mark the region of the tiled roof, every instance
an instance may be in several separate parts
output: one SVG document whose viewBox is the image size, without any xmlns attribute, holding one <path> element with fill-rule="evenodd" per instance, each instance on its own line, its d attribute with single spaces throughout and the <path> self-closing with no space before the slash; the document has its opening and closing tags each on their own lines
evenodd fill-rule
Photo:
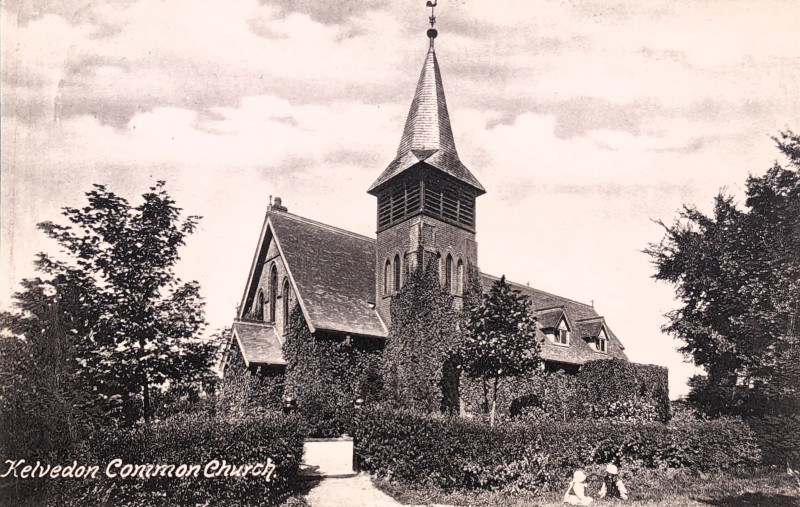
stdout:
<svg viewBox="0 0 800 507">
<path fill-rule="evenodd" d="M 564 310 L 560 307 L 550 309 L 537 311 L 536 312 L 536 316 L 537 316 L 540 328 L 553 328 L 557 327 L 562 315 L 564 314 Z"/>
<path fill-rule="evenodd" d="M 370 336 L 385 337 L 387 332 L 374 307 L 375 297 L 375 240 L 284 212 L 270 212 L 269 219 L 278 242 L 311 324 L 315 328 Z"/>
<path fill-rule="evenodd" d="M 563 307 L 567 320 L 578 328 L 573 330 L 569 346 L 558 345 L 550 341 L 540 330 L 537 335 L 542 342 L 542 356 L 545 360 L 576 364 L 582 364 L 588 361 L 612 357 L 627 360 L 623 345 L 607 325 L 608 339 L 607 353 L 598 352 L 587 340 L 583 339 L 581 321 L 602 319 L 592 306 L 555 295 L 506 280 L 509 285 L 530 297 L 534 311 L 547 310 L 541 313 L 548 319 L 552 315 L 559 315 L 559 311 L 552 311 Z M 482 273 L 482 279 L 484 290 L 488 291 L 489 287 L 499 278 Z M 544 325 L 540 323 L 539 327 L 554 327 Z M 549 322 L 544 320 L 539 322 Z"/>
<path fill-rule="evenodd" d="M 242 322 L 241 321 L 233 323 L 233 332 L 240 346 L 245 362 L 249 367 L 252 364 L 275 364 L 286 365 L 282 352 L 282 347 L 278 336 L 273 326 L 265 323 L 260 323 Z"/>
<path fill-rule="evenodd" d="M 426 56 L 395 159 L 371 186 L 367 192 L 372 192 L 394 177 L 420 162 L 424 162 L 473 187 L 481 193 L 486 192 L 481 184 L 461 162 L 457 153 L 448 112 L 436 53 L 431 49 Z"/>
<path fill-rule="evenodd" d="M 600 332 L 604 325 L 604 321 L 603 317 L 600 317 L 592 319 L 588 319 L 578 322 L 577 326 L 580 336 L 584 338 L 593 338 L 598 336 Z"/>
</svg>

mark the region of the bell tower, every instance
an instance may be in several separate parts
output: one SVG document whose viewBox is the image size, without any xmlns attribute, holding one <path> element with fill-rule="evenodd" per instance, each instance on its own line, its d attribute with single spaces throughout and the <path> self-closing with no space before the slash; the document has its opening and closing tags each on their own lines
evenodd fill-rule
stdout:
<svg viewBox="0 0 800 507">
<path fill-rule="evenodd" d="M 438 268 L 441 285 L 458 298 L 462 293 L 469 264 L 477 265 L 477 244 L 475 240 L 476 197 L 485 193 L 484 188 L 461 162 L 456 150 L 434 43 L 437 33 L 433 12 L 436 2 L 429 2 L 431 27 L 427 32 L 430 43 L 395 158 L 367 191 L 377 197 L 376 298 L 376 306 L 382 318 L 389 325 L 391 300 L 416 264 L 418 248 L 422 247 L 425 263 L 434 262 Z"/>
</svg>

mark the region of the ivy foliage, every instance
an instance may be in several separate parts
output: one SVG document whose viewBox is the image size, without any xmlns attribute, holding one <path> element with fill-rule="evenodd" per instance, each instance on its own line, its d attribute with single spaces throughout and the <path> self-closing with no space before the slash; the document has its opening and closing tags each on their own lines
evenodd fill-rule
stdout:
<svg viewBox="0 0 800 507">
<path fill-rule="evenodd" d="M 309 426 L 308 431 L 313 437 L 336 437 L 352 431 L 351 427 L 355 400 L 360 397 L 369 397 L 378 388 L 374 384 L 379 370 L 380 352 L 379 344 L 369 340 L 355 337 L 349 339 L 320 333 L 312 335 L 299 304 L 292 309 L 283 347 L 283 353 L 287 363 L 284 390 L 284 396 L 295 401 L 299 412 Z"/>
<path fill-rule="evenodd" d="M 510 287 L 503 277 L 491 286 L 489 293 L 484 295 L 480 305 L 472 307 L 465 326 L 464 341 L 462 345 L 465 371 L 471 378 L 480 379 L 484 388 L 484 411 L 489 410 L 492 425 L 495 419 L 498 386 L 502 379 L 523 375 L 535 370 L 540 363 L 541 346 L 536 339 L 536 318 L 533 314 L 529 297 Z"/>
<path fill-rule="evenodd" d="M 497 399 L 497 417 L 501 420 L 520 418 L 531 421 L 568 421 L 576 419 L 599 419 L 619 421 L 666 422 L 671 418 L 671 409 L 668 394 L 668 373 L 665 367 L 633 363 L 617 359 L 603 359 L 586 363 L 577 374 L 567 374 L 561 371 L 551 372 L 539 371 L 523 376 L 508 377 L 499 385 Z M 467 379 L 462 385 L 462 394 L 466 409 L 472 412 L 483 412 L 484 393 L 480 380 Z"/>
<path fill-rule="evenodd" d="M 578 388 L 588 417 L 599 418 L 611 417 L 622 420 L 655 420 L 666 422 L 671 418 L 668 385 L 668 368 L 654 365 L 638 364 L 615 358 L 591 361 L 583 365 L 577 377 Z"/>
<path fill-rule="evenodd" d="M 459 385 L 453 378 L 459 374 L 456 363 L 459 347 L 456 329 L 458 315 L 453 305 L 453 297 L 441 288 L 434 260 L 426 265 L 421 262 L 423 255 L 419 251 L 416 267 L 408 276 L 403 286 L 391 302 L 391 323 L 383 357 L 382 374 L 386 397 L 395 404 L 426 413 L 456 410 L 452 403 L 459 398 L 451 392 Z"/>
</svg>

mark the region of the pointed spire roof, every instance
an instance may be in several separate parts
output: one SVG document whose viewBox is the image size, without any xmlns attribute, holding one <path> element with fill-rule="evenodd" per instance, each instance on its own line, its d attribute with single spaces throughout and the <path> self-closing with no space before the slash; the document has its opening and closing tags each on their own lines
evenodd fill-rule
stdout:
<svg viewBox="0 0 800 507">
<path fill-rule="evenodd" d="M 456 150 L 439 67 L 436 55 L 432 43 L 425 60 L 411 105 L 395 159 L 372 185 L 367 192 L 374 193 L 386 182 L 420 162 L 424 162 L 469 185 L 481 194 L 485 193 L 485 189 L 461 162 Z"/>
</svg>

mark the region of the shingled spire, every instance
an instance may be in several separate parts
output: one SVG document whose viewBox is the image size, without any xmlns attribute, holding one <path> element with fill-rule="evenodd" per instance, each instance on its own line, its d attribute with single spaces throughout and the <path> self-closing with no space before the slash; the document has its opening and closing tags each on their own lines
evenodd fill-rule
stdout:
<svg viewBox="0 0 800 507">
<path fill-rule="evenodd" d="M 427 33 L 430 40 L 430 44 L 407 118 L 396 157 L 369 189 L 368 193 L 375 194 L 379 188 L 391 179 L 420 162 L 424 162 L 469 185 L 480 194 L 486 193 L 484 188 L 461 162 L 456 150 L 438 62 L 433 43 L 438 31 L 432 28 Z M 431 15 L 431 26 L 435 22 L 435 17 Z"/>
</svg>

